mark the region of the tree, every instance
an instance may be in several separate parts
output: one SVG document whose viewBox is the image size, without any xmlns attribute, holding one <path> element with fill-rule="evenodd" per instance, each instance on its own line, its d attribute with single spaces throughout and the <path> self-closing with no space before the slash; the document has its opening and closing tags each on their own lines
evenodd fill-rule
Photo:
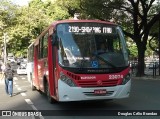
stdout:
<svg viewBox="0 0 160 119">
<path fill-rule="evenodd" d="M 7 39 L 8 43 L 7 44 L 7 50 L 9 53 L 9 47 L 13 46 L 12 45 L 10 41 L 11 41 L 11 29 L 10 29 L 15 23 L 15 14 L 17 10 L 17 7 L 13 4 L 6 0 L 1 0 L 0 3 L 0 30 L 1 28 L 0 33 L 1 38 L 0 36 L 0 42 L 3 43 L 3 34 L 6 33 L 7 33 L 8 38 Z"/>
<path fill-rule="evenodd" d="M 150 34 L 151 38 L 149 40 L 149 46 L 151 49 L 153 51 L 157 54 L 159 54 L 159 45 L 158 47 L 159 43 L 159 40 L 158 42 L 159 38 L 159 27 L 156 26 L 159 26 L 160 22 L 159 24 L 160 21 L 158 21 L 158 22 L 154 24 L 151 30 Z"/>
<path fill-rule="evenodd" d="M 144 60 L 147 42 L 150 31 L 152 27 L 160 18 L 160 13 L 156 8 L 158 7 L 158 3 L 157 5 L 156 0 L 114 0 L 110 1 L 106 0 L 98 0 L 100 1 L 94 0 L 80 0 L 80 9 L 84 11 L 83 13 L 87 14 L 88 18 L 94 18 L 102 20 L 115 20 L 113 21 L 123 26 L 125 35 L 126 35 L 132 39 L 136 44 L 138 49 L 138 69 L 137 76 L 143 76 L 144 74 Z"/>
<path fill-rule="evenodd" d="M 59 2 L 55 1 L 48 0 L 44 1 L 40 0 L 31 0 L 28 6 L 19 6 L 15 5 L 7 0 L 0 0 L 0 27 L 3 28 L 3 32 L 2 33 L 2 29 L 0 32 L 0 36 L 3 36 L 3 33 L 7 31 L 9 37 L 9 41 L 7 44 L 7 48 L 8 52 L 12 52 L 13 53 L 17 56 L 26 55 L 27 53 L 27 48 L 31 42 L 33 42 L 36 37 L 50 24 L 54 21 L 56 20 L 65 19 L 69 18 L 69 15 L 66 9 L 64 8 L 62 9 L 60 5 L 59 7 Z M 0 37 L 0 38 L 0 42 L 2 45 L 3 41 L 2 37 Z"/>
</svg>

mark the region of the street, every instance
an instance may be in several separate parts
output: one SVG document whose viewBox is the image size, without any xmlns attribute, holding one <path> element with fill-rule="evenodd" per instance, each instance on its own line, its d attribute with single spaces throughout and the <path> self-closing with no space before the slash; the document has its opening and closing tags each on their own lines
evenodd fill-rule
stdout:
<svg viewBox="0 0 160 119">
<path fill-rule="evenodd" d="M 95 119 L 100 118 L 105 119 L 107 115 L 110 118 L 120 118 L 125 119 L 129 117 L 124 116 L 118 116 L 117 111 L 127 112 L 128 111 L 145 111 L 149 110 L 152 112 L 156 112 L 156 110 L 160 112 L 160 97 L 159 93 L 160 89 L 160 80 L 137 80 L 139 79 L 132 80 L 132 85 L 131 94 L 129 98 L 127 99 L 122 99 L 106 101 L 93 101 L 71 102 L 61 102 L 53 104 L 50 104 L 47 99 L 45 95 L 38 91 L 32 91 L 30 87 L 30 84 L 27 79 L 26 75 L 19 75 L 21 76 L 16 75 L 14 78 L 14 92 L 13 97 L 9 97 L 9 96 L 5 94 L 4 85 L 2 81 L 0 84 L 0 109 L 1 111 L 6 110 L 13 110 L 13 111 L 17 110 L 22 112 L 27 111 L 37 111 L 42 112 L 37 116 L 23 117 L 23 118 L 31 119 L 35 118 L 46 119 L 54 118 L 53 117 L 61 119 L 81 119 L 82 117 L 88 119 L 88 118 Z M 141 117 L 133 116 L 129 116 L 130 119 L 131 118 L 135 118 L 142 119 L 140 118 L 148 119 L 152 118 L 157 119 L 160 117 L 158 116 L 139 116 Z M 14 115 L 16 119 L 20 118 L 21 119 L 22 117 L 23 116 L 18 116 Z M 109 115 L 111 109 L 113 114 Z M 2 116 L 4 117 L 0 117 L 5 119 L 6 117 Z M 112 110 L 117 110 L 115 111 Z"/>
</svg>

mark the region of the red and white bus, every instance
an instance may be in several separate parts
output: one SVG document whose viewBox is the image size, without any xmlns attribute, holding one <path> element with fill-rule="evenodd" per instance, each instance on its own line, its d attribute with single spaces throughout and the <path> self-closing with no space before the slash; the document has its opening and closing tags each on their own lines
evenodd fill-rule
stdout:
<svg viewBox="0 0 160 119">
<path fill-rule="evenodd" d="M 38 37 L 33 44 L 34 48 L 33 58 L 33 71 L 31 83 L 32 85 L 32 89 L 36 89 L 46 93 L 47 97 L 50 102 L 57 101 L 71 101 L 94 100 L 103 100 L 112 99 L 127 98 L 130 93 L 131 83 L 129 70 L 128 51 L 126 45 L 125 39 L 122 31 L 120 27 L 113 23 L 103 21 L 95 20 L 63 20 L 61 21 L 57 21 L 52 24 L 43 31 Z M 104 46 L 103 52 L 100 48 L 101 45 L 105 45 Z"/>
<path fill-rule="evenodd" d="M 34 43 L 33 43 L 31 44 L 30 44 L 27 50 L 27 77 L 29 82 L 31 82 L 32 78 L 33 70 L 33 61 L 34 57 L 33 59 L 34 55 Z M 33 86 L 32 84 L 31 86 Z"/>
</svg>

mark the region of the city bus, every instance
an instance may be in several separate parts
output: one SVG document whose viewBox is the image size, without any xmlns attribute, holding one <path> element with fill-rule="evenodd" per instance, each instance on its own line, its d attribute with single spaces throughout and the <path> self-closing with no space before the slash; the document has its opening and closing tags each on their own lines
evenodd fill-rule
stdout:
<svg viewBox="0 0 160 119">
<path fill-rule="evenodd" d="M 43 31 L 36 39 L 33 44 L 34 49 L 33 52 L 33 72 L 31 82 L 31 86 L 33 90 L 35 89 L 46 94 L 47 98 L 50 103 L 59 101 L 60 102 L 74 101 L 97 100 L 105 100 L 125 98 L 129 97 L 131 85 L 131 81 L 128 55 L 128 51 L 123 33 L 121 27 L 113 23 L 104 21 L 96 20 L 63 20 L 54 22 Z M 103 43 L 104 47 L 103 52 L 100 47 Z"/>
<path fill-rule="evenodd" d="M 27 50 L 27 69 L 26 67 L 27 71 L 27 78 L 30 83 L 32 83 L 31 80 L 32 80 L 33 68 L 33 59 L 34 55 L 33 57 L 34 51 L 34 43 L 33 43 L 31 44 L 30 44 Z M 30 85 L 32 86 L 34 85 Z M 33 88 L 34 87 L 32 87 L 32 88 Z"/>
</svg>

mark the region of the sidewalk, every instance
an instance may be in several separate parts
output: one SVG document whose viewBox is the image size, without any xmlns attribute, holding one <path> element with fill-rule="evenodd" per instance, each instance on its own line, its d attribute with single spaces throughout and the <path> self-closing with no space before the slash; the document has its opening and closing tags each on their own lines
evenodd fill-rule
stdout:
<svg viewBox="0 0 160 119">
<path fill-rule="evenodd" d="M 149 80 L 160 80 L 160 75 L 157 74 L 159 74 L 159 70 L 156 70 L 156 76 L 153 76 L 153 74 L 152 70 L 145 70 L 145 76 L 139 77 L 134 76 L 136 75 L 136 69 L 135 71 L 131 73 L 131 77 L 132 79 L 136 79 Z"/>
<path fill-rule="evenodd" d="M 4 80 L 0 79 L 0 97 L 1 95 L 0 102 L 0 110 L 9 110 L 14 109 L 15 106 L 16 108 L 17 102 L 21 102 L 19 101 L 17 101 L 17 97 L 21 97 L 18 95 L 16 95 L 17 90 L 15 86 L 13 86 L 13 95 L 11 98 L 10 96 L 6 94 L 5 89 L 5 85 Z"/>
<path fill-rule="evenodd" d="M 135 79 L 146 80 L 160 80 L 160 76 L 154 76 L 154 77 L 150 75 L 149 76 L 147 75 L 142 77 L 131 76 L 131 79 Z"/>
<path fill-rule="evenodd" d="M 4 78 L 1 72 L 0 74 L 0 84 L 4 84 Z"/>
<path fill-rule="evenodd" d="M 14 80 L 13 92 L 13 96 L 11 97 L 5 93 L 5 89 L 4 80 L 1 80 L 0 78 L 0 119 L 36 119 L 39 117 L 35 117 L 31 115 L 27 116 L 20 116 L 25 113 L 22 112 L 33 111 L 33 108 L 25 101 L 26 97 L 28 99 L 27 97 L 22 96 L 22 94 L 25 90 L 26 89 L 18 90 L 17 86 L 16 88 L 16 83 L 18 83 L 18 80 L 14 79 L 15 81 Z M 15 113 L 16 112 L 18 113 Z"/>
</svg>

